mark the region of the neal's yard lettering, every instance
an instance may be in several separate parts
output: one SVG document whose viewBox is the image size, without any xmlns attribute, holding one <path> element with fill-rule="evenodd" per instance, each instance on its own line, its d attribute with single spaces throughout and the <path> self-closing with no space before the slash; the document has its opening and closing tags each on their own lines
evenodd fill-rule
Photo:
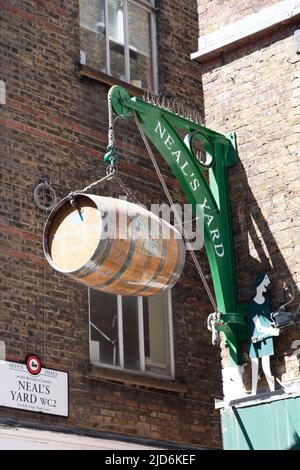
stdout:
<svg viewBox="0 0 300 470">
<path fill-rule="evenodd" d="M 38 399 L 37 396 L 32 393 L 20 392 L 14 391 L 10 391 L 12 400 L 17 402 L 26 403 L 32 403 L 30 404 L 36 403 Z"/>
<path fill-rule="evenodd" d="M 10 390 L 12 400 L 19 403 L 29 403 L 33 404 L 38 402 L 39 399 L 43 405 L 47 404 L 49 406 L 56 406 L 55 400 L 50 400 L 38 395 L 50 395 L 50 389 L 49 385 L 38 383 L 33 383 L 30 381 L 22 380 L 18 380 L 18 390 Z"/>
<path fill-rule="evenodd" d="M 189 172 L 189 165 L 188 161 L 184 158 L 180 150 L 173 150 L 172 147 L 174 143 L 174 140 L 162 125 L 160 121 L 157 121 L 155 132 L 162 140 L 176 162 L 182 173 L 188 179 L 188 183 L 191 188 L 194 192 L 201 187 L 199 179 L 195 178 L 193 173 Z M 202 205 L 201 205 L 204 211 L 204 215 L 207 227 L 210 234 L 210 238 L 213 244 L 216 255 L 221 258 L 225 255 L 224 244 L 222 243 L 220 229 L 215 226 L 215 217 L 213 214 L 213 209 L 209 206 L 206 197 Z"/>
<path fill-rule="evenodd" d="M 49 394 L 50 392 L 50 390 L 49 385 L 47 385 L 39 383 L 31 383 L 33 382 L 22 380 L 24 381 L 19 380 L 18 383 L 18 389 L 21 390 L 27 391 L 40 394 Z"/>
<path fill-rule="evenodd" d="M 56 400 L 38 396 L 33 393 L 21 392 L 14 391 L 10 390 L 12 400 L 18 403 L 26 403 L 35 404 L 39 401 L 43 406 L 46 406 L 55 408 L 56 406 Z"/>
<path fill-rule="evenodd" d="M 207 200 L 205 197 L 203 204 L 201 205 L 203 209 L 204 213 L 204 215 L 208 228 L 209 226 L 209 230 L 211 237 L 211 239 L 214 244 L 215 251 L 217 255 L 217 256 L 222 257 L 224 256 L 224 247 L 223 243 L 219 243 L 215 244 L 214 242 L 215 240 L 220 238 L 220 233 L 219 228 L 215 228 L 211 227 L 211 223 L 212 225 L 215 217 L 213 215 L 206 212 L 205 209 L 211 211 L 211 207 L 207 205 Z"/>
</svg>

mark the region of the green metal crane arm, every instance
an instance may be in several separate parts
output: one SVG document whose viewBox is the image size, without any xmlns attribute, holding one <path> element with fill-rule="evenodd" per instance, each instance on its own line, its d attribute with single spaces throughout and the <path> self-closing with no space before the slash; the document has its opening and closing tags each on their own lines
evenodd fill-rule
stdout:
<svg viewBox="0 0 300 470">
<path fill-rule="evenodd" d="M 237 303 L 237 294 L 230 212 L 229 207 L 227 189 L 227 168 L 236 164 L 237 160 L 234 134 L 223 135 L 157 106 L 144 101 L 136 97 L 130 97 L 126 90 L 118 86 L 113 86 L 109 92 L 109 99 L 116 114 L 124 117 L 129 116 L 134 111 L 146 135 L 155 146 L 169 166 L 182 187 L 188 202 L 192 205 L 194 213 L 199 204 L 204 212 L 204 243 L 210 266 L 218 310 L 222 315 L 223 326 L 218 328 L 224 331 L 231 358 L 234 364 L 241 364 L 240 337 L 241 331 L 246 324 L 240 307 Z M 194 144 L 198 140 L 205 148 L 206 160 L 200 164 L 194 153 Z M 204 176 L 205 170 L 209 172 L 209 185 Z M 186 135 L 183 140 L 178 130 L 184 131 Z"/>
</svg>

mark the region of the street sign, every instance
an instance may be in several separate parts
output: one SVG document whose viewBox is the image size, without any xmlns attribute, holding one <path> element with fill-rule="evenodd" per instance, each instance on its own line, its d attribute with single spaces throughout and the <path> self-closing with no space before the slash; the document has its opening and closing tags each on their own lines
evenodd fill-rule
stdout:
<svg viewBox="0 0 300 470">
<path fill-rule="evenodd" d="M 4 361 L 0 361 L 0 406 L 25 410 L 29 411 L 68 417 L 68 373 L 52 369 L 42 368 L 40 360 L 37 356 L 32 355 L 27 358 L 26 364 Z"/>
</svg>

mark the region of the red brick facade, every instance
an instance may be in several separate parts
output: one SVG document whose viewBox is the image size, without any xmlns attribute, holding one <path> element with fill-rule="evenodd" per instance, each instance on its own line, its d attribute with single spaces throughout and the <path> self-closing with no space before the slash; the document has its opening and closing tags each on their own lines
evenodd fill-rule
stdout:
<svg viewBox="0 0 300 470">
<path fill-rule="evenodd" d="M 44 366 L 68 371 L 70 383 L 70 416 L 65 418 L 0 408 L 0 420 L 12 419 L 19 423 L 32 421 L 49 429 L 56 427 L 94 433 L 109 432 L 126 436 L 213 448 L 221 447 L 219 417 L 214 408 L 214 397 L 221 397 L 221 378 L 219 351 L 210 345 L 210 336 L 206 328 L 206 318 L 211 309 L 201 283 L 189 258 L 184 273 L 173 293 L 176 382 L 169 384 L 146 382 L 137 386 L 134 379 L 119 377 L 118 383 L 98 375 L 89 366 L 89 337 L 87 289 L 50 269 L 43 256 L 42 235 L 46 214 L 34 204 L 32 191 L 42 177 L 50 180 L 59 198 L 73 190 L 82 187 L 105 174 L 102 159 L 107 143 L 107 84 L 79 76 L 78 67 L 80 49 L 78 0 L 17 1 L 1 1 L 1 64 L 0 79 L 6 83 L 6 104 L 1 106 L 0 126 L 1 132 L 3 211 L 1 226 L 1 264 L 4 277 L 0 285 L 4 298 L 0 316 L 0 340 L 5 342 L 7 360 L 23 361 L 28 352 L 40 355 Z M 196 48 L 197 30 L 197 2 L 190 0 L 185 2 L 162 0 L 157 15 L 159 91 L 201 112 L 203 108 L 199 65 L 190 60 L 190 53 Z M 118 121 L 116 134 L 120 157 L 120 174 L 141 202 L 166 202 L 133 121 Z M 166 166 L 160 163 L 175 200 L 183 200 L 177 183 Z M 116 186 L 108 183 L 104 187 L 105 193 L 116 196 L 121 193 Z"/>
<path fill-rule="evenodd" d="M 296 50 L 294 33 L 299 29 L 299 15 L 237 43 L 227 46 L 213 56 L 201 60 L 201 66 L 206 125 L 211 128 L 223 132 L 236 131 L 239 164 L 229 171 L 229 185 L 235 248 L 239 299 L 241 303 L 248 303 L 255 291 L 251 286 L 256 275 L 261 272 L 269 272 L 271 283 L 269 291 L 272 308 L 278 308 L 281 288 L 284 282 L 291 282 L 295 288 L 295 299 L 290 308 L 294 314 L 299 313 L 299 197 L 299 168 L 300 80 L 299 69 L 300 57 Z M 199 37 L 229 25 L 276 3 L 274 0 L 236 2 L 202 1 L 198 2 Z M 299 379 L 299 323 L 284 329 L 278 338 L 274 339 L 275 354 L 271 360 L 272 371 L 279 379 L 288 383 Z M 263 373 L 259 390 L 266 390 Z M 247 361 L 246 374 L 249 380 L 251 366 Z"/>
</svg>

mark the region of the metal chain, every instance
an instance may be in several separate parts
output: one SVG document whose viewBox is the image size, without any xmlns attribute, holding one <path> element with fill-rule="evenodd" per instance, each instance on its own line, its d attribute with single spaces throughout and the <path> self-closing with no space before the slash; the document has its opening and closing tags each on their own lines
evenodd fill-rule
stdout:
<svg viewBox="0 0 300 470">
<path fill-rule="evenodd" d="M 153 164 L 162 187 L 170 205 L 174 208 L 174 215 L 176 219 L 177 223 L 182 234 L 186 244 L 190 252 L 196 268 L 213 307 L 215 312 L 219 312 L 218 311 L 217 305 L 207 282 L 205 276 L 199 263 L 194 252 L 182 223 L 175 206 L 174 206 L 172 198 L 164 180 L 163 176 L 158 165 L 154 155 L 151 149 L 145 134 L 139 122 L 135 112 L 134 113 L 134 119 L 138 129 L 141 135 L 146 148 Z"/>
<path fill-rule="evenodd" d="M 114 164 L 110 164 L 107 168 L 106 171 L 106 175 L 100 179 L 94 182 L 82 189 L 73 191 L 69 193 L 68 197 L 71 198 L 76 195 L 78 195 L 84 193 L 88 191 L 97 185 L 100 184 L 106 180 L 112 179 L 114 176 L 117 170 Z"/>
<path fill-rule="evenodd" d="M 108 95 L 108 120 L 109 124 L 108 137 L 108 147 L 113 148 L 115 147 L 115 143 L 114 126 L 113 114 L 112 99 L 112 89 L 110 89 Z"/>
<path fill-rule="evenodd" d="M 94 182 L 82 189 L 71 191 L 68 195 L 69 200 L 72 205 L 76 206 L 75 200 L 75 196 L 82 194 L 90 190 L 96 186 L 104 182 L 104 181 L 112 179 L 115 175 L 117 171 L 116 158 L 113 154 L 115 147 L 114 123 L 113 114 L 112 100 L 111 95 L 111 91 L 108 94 L 108 121 L 109 125 L 108 136 L 108 144 L 107 149 L 111 149 L 106 155 L 110 154 L 108 160 L 110 163 L 107 167 L 105 176 Z"/>
</svg>

